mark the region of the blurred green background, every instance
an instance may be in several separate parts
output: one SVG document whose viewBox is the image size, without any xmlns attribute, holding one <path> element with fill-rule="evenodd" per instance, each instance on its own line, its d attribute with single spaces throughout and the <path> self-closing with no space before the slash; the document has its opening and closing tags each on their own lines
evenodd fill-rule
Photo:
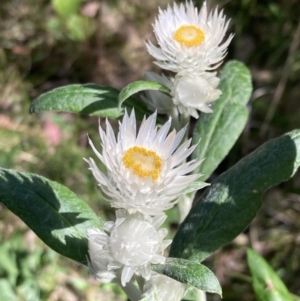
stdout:
<svg viewBox="0 0 300 301">
<path fill-rule="evenodd" d="M 64 184 L 89 203 L 102 219 L 112 218 L 113 212 L 101 198 L 96 183 L 82 158 L 93 154 L 87 144 L 87 133 L 98 144 L 98 118 L 50 112 L 30 116 L 28 111 L 31 101 L 41 93 L 66 84 L 92 82 L 120 88 L 133 81 L 142 78 L 146 70 L 160 71 L 153 64 L 144 44 L 147 39 L 154 40 L 151 26 L 157 14 L 158 6 L 165 8 L 170 1 L 117 0 L 105 1 L 70 0 L 1 0 L 0 7 L 0 166 L 39 174 Z M 249 105 L 250 119 L 242 135 L 228 156 L 215 172 L 211 180 L 267 140 L 295 128 L 300 128 L 300 25 L 300 0 L 268 1 L 244 0 L 240 1 L 214 0 L 208 2 L 209 7 L 219 6 L 231 20 L 229 31 L 236 33 L 225 60 L 239 59 L 249 66 L 253 77 L 254 93 Z M 102 285 L 90 276 L 88 269 L 60 256 L 45 246 L 26 225 L 0 204 L 0 300 L 48 301 L 127 300 L 119 288 L 113 285 Z M 266 258 L 286 284 L 292 293 L 300 295 L 300 177 L 297 173 L 293 179 L 267 192 L 261 210 L 248 229 L 228 245 L 217 252 L 205 262 L 215 272 L 223 288 L 223 300 L 255 300 L 246 263 L 245 247 L 251 246 Z M 176 209 L 170 213 L 169 225 L 173 233 L 176 229 Z M 208 300 L 220 300 L 219 296 L 209 295 Z M 196 4 L 200 6 L 203 2 L 196 0 Z"/>
</svg>

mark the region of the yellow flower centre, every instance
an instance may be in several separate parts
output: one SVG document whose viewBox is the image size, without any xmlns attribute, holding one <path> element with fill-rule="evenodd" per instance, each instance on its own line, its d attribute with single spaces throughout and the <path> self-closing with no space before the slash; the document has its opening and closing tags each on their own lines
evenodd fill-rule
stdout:
<svg viewBox="0 0 300 301">
<path fill-rule="evenodd" d="M 192 25 L 183 25 L 177 29 L 174 35 L 174 39 L 179 43 L 184 45 L 188 47 L 198 46 L 199 45 L 203 42 L 205 38 L 205 34 L 204 33 L 199 27 Z"/>
<path fill-rule="evenodd" d="M 142 178 L 146 178 L 150 176 L 152 177 L 152 180 L 157 180 L 159 176 L 162 164 L 162 159 L 155 151 L 149 150 L 143 147 L 135 146 L 128 149 L 125 153 L 122 159 L 124 164 L 126 168 L 132 169 L 133 173 L 141 177 Z"/>
</svg>

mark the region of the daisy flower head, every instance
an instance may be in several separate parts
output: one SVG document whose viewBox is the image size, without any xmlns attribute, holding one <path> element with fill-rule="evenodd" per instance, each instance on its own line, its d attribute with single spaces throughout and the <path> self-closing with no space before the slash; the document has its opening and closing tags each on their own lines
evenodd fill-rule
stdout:
<svg viewBox="0 0 300 301">
<path fill-rule="evenodd" d="M 173 87 L 171 91 L 173 99 L 174 104 L 177 106 L 180 113 L 193 116 L 195 118 L 199 117 L 197 110 L 201 111 L 205 113 L 211 113 L 210 103 L 218 99 L 222 93 L 221 90 L 217 89 L 220 81 L 215 72 L 205 72 L 198 74 L 192 74 L 185 72 L 185 74 L 177 73 L 173 81 Z"/>
<path fill-rule="evenodd" d="M 119 124 L 119 131 L 116 139 L 110 123 L 106 120 L 106 132 L 99 126 L 100 137 L 102 141 L 102 153 L 99 153 L 91 141 L 89 141 L 95 153 L 106 168 L 106 172 L 102 172 L 97 166 L 94 160 L 90 157 L 87 161 L 93 174 L 102 190 L 107 196 L 112 207 L 126 209 L 131 213 L 140 212 L 146 215 L 157 215 L 166 210 L 171 208 L 178 202 L 177 198 L 186 187 L 197 179 L 201 175 L 197 174 L 188 174 L 202 163 L 195 160 L 183 163 L 188 156 L 192 153 L 196 146 L 190 146 L 191 139 L 179 145 L 185 134 L 186 128 L 181 129 L 179 132 L 173 131 L 169 133 L 171 123 L 171 119 L 158 129 L 156 125 L 156 112 L 143 120 L 137 134 L 134 109 L 129 116 L 126 111 L 122 121 Z"/>
<path fill-rule="evenodd" d="M 150 90 L 146 92 L 143 100 L 148 107 L 153 110 L 157 109 L 158 113 L 172 115 L 173 115 L 176 109 L 178 112 L 187 116 L 192 116 L 196 118 L 200 117 L 197 111 L 201 111 L 205 113 L 211 113 L 212 111 L 210 103 L 218 99 L 222 93 L 221 90 L 217 89 L 220 79 L 216 76 L 216 72 L 191 73 L 186 71 L 178 72 L 175 77 L 168 78 L 163 75 L 161 76 L 152 72 L 146 72 L 146 79 L 163 84 L 169 88 L 171 92 L 171 97 L 163 93 L 164 92 Z"/>
<path fill-rule="evenodd" d="M 124 287 L 135 274 L 141 276 L 147 280 L 151 278 L 151 264 L 163 264 L 166 259 L 163 255 L 165 248 L 171 244 L 172 240 L 163 240 L 167 233 L 167 229 L 158 229 L 166 219 L 166 214 L 158 215 L 152 218 L 146 217 L 141 213 L 137 213 L 130 215 L 125 209 L 120 209 L 116 211 L 116 222 L 108 222 L 104 224 L 104 231 L 96 229 L 90 229 L 88 232 L 88 243 L 90 259 L 89 262 L 90 271 L 95 278 L 105 283 L 109 282 L 118 277 Z"/>
<path fill-rule="evenodd" d="M 208 13 L 205 1 L 200 11 L 194 7 L 192 1 L 186 1 L 185 6 L 183 3 L 178 6 L 175 2 L 173 7 L 168 6 L 166 10 L 159 10 L 158 17 L 153 25 L 154 32 L 159 46 L 154 46 L 150 41 L 146 42 L 148 52 L 156 59 L 155 63 L 161 68 L 175 72 L 180 72 L 181 70 L 200 71 L 212 70 L 218 67 L 226 54 L 228 46 L 234 35 L 230 35 L 222 44 L 229 23 L 225 18 L 222 11 L 220 12 L 216 9 Z"/>
</svg>

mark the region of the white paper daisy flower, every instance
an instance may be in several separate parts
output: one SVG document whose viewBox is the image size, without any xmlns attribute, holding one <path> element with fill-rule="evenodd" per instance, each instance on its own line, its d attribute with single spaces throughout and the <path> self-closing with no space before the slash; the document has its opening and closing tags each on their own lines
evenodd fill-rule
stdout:
<svg viewBox="0 0 300 301">
<path fill-rule="evenodd" d="M 217 87 L 220 81 L 215 72 L 204 72 L 200 74 L 187 73 L 183 75 L 179 72 L 175 77 L 173 83 L 172 93 L 173 99 L 174 104 L 178 107 L 179 112 L 183 114 L 187 114 L 197 118 L 199 117 L 197 110 L 207 113 L 211 113 L 210 103 L 218 99 L 222 93 Z"/>
<path fill-rule="evenodd" d="M 121 209 L 116 211 L 116 222 L 108 222 L 104 224 L 104 231 L 96 229 L 92 229 L 88 231 L 88 242 L 90 258 L 89 265 L 92 275 L 97 279 L 105 283 L 110 282 L 115 278 L 120 277 L 121 284 L 124 286 L 130 281 L 134 274 L 141 276 L 147 280 L 151 278 L 151 264 L 163 264 L 166 259 L 163 255 L 165 248 L 171 244 L 172 240 L 163 240 L 167 233 L 167 229 L 158 229 L 166 219 L 166 214 L 157 215 L 153 218 L 147 217 L 140 213 L 129 215 L 126 210 Z"/>
<path fill-rule="evenodd" d="M 147 76 L 146 79 L 160 83 L 166 86 L 170 89 L 172 97 L 165 94 L 163 92 L 150 90 L 145 93 L 144 101 L 149 108 L 153 110 L 157 109 L 158 113 L 166 114 L 174 116 L 176 119 L 176 114 L 175 110 L 178 110 L 182 114 L 196 118 L 200 117 L 197 111 L 201 111 L 205 113 L 211 113 L 212 111 L 210 103 L 218 99 L 222 93 L 221 90 L 217 89 L 220 79 L 217 77 L 215 72 L 190 73 L 190 72 L 178 72 L 174 78 L 168 78 L 165 76 L 161 76 L 152 72 L 146 72 Z"/>
<path fill-rule="evenodd" d="M 136 126 L 136 118 L 133 110 L 129 116 L 126 111 L 123 120 L 119 125 L 119 132 L 116 140 L 111 124 L 106 119 L 106 134 L 100 126 L 99 130 L 102 143 L 102 153 L 98 152 L 91 141 L 89 141 L 95 153 L 106 168 L 107 172 L 102 172 L 97 166 L 95 162 L 92 158 L 86 160 L 89 164 L 91 170 L 103 192 L 107 195 L 112 207 L 127 209 L 130 213 L 139 212 L 147 215 L 156 215 L 166 210 L 171 208 L 177 203 L 177 199 L 180 194 L 186 187 L 197 179 L 201 175 L 195 174 L 189 174 L 201 163 L 194 160 L 183 163 L 186 159 L 195 149 L 196 145 L 190 147 L 191 139 L 179 145 L 185 134 L 186 128 L 181 129 L 178 133 L 174 130 L 168 134 L 171 124 L 171 120 L 167 121 L 159 130 L 156 125 L 156 113 L 143 120 L 137 135 Z"/>
<path fill-rule="evenodd" d="M 181 70 L 202 71 L 212 70 L 218 67 L 226 54 L 228 46 L 234 35 L 230 35 L 222 44 L 229 22 L 226 21 L 222 11 L 219 13 L 217 9 L 208 14 L 205 1 L 199 13 L 192 2 L 187 2 L 178 6 L 175 2 L 172 9 L 169 5 L 166 10 L 159 10 L 159 14 L 153 26 L 154 32 L 158 42 L 158 47 L 154 46 L 149 40 L 146 44 L 149 53 L 156 59 L 155 63 L 163 69 L 169 70 L 175 72 L 180 72 Z"/>
</svg>

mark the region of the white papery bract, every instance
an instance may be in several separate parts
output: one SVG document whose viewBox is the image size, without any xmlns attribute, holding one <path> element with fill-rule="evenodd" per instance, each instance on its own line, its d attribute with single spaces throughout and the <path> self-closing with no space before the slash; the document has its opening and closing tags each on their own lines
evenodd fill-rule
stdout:
<svg viewBox="0 0 300 301">
<path fill-rule="evenodd" d="M 195 145 L 190 147 L 191 139 L 179 145 L 185 134 L 186 128 L 181 129 L 179 132 L 173 131 L 169 133 L 171 122 L 170 118 L 159 130 L 156 125 L 156 112 L 143 121 L 137 134 L 136 131 L 136 119 L 133 109 L 130 116 L 125 112 L 123 120 L 119 125 L 119 132 L 116 140 L 111 124 L 106 120 L 106 134 L 101 127 L 99 129 L 102 142 L 102 153 L 99 153 L 91 141 L 89 141 L 95 153 L 106 168 L 107 172 L 102 172 L 97 166 L 95 162 L 92 158 L 85 160 L 89 163 L 91 171 L 101 187 L 102 191 L 107 195 L 112 207 L 126 209 L 130 213 L 140 212 L 146 215 L 156 215 L 174 206 L 177 202 L 177 198 L 184 189 L 198 178 L 199 174 L 189 174 L 201 163 L 194 160 L 183 163 L 188 156 L 192 153 L 196 146 Z"/>
<path fill-rule="evenodd" d="M 220 89 L 216 89 L 219 83 L 219 79 L 214 72 L 204 72 L 200 74 L 187 73 L 183 75 L 180 73 L 177 74 L 174 79 L 172 92 L 173 100 L 174 104 L 177 105 L 179 112 L 183 114 L 190 115 L 196 118 L 200 117 L 199 116 L 197 110 L 207 113 L 213 112 L 209 105 L 212 102 L 218 99 L 222 93 Z"/>
<path fill-rule="evenodd" d="M 158 229 L 166 219 L 166 214 L 158 215 L 152 218 L 146 217 L 141 213 L 137 213 L 129 215 L 125 209 L 116 210 L 116 222 L 108 222 L 104 224 L 104 231 L 96 229 L 90 229 L 88 232 L 88 242 L 90 258 L 89 265 L 92 275 L 97 279 L 105 283 L 110 282 L 115 278 L 120 277 L 121 284 L 124 286 L 130 281 L 134 274 L 141 276 L 147 280 L 151 278 L 151 264 L 163 264 L 166 259 L 163 255 L 163 251 L 171 242 L 171 240 L 163 240 L 167 233 L 167 229 Z"/>
<path fill-rule="evenodd" d="M 228 39 L 222 43 L 229 23 L 226 21 L 222 11 L 219 13 L 217 9 L 208 13 L 205 1 L 199 13 L 192 2 L 187 2 L 178 6 L 175 2 L 172 9 L 169 5 L 165 11 L 160 9 L 158 17 L 153 25 L 154 32 L 158 42 L 158 47 L 154 46 L 150 41 L 146 43 L 147 48 L 150 54 L 156 59 L 155 63 L 163 69 L 169 70 L 175 72 L 179 72 L 183 70 L 189 70 L 193 72 L 212 70 L 218 67 L 226 54 L 228 46 L 234 35 L 230 35 Z"/>
<path fill-rule="evenodd" d="M 210 103 L 218 99 L 222 92 L 217 87 L 220 81 L 215 72 L 192 73 L 188 72 L 178 72 L 175 77 L 170 79 L 165 76 L 161 76 L 152 72 L 146 72 L 146 79 L 160 83 L 166 86 L 170 89 L 172 97 L 169 96 L 159 91 L 154 91 L 150 90 L 145 93 L 144 101 L 149 108 L 153 110 L 156 108 L 159 113 L 166 114 L 174 114 L 174 108 L 178 109 L 179 113 L 192 116 L 195 118 L 199 117 L 197 110 L 207 113 L 211 113 L 212 111 Z"/>
<path fill-rule="evenodd" d="M 182 300 L 185 294 L 186 290 L 186 285 L 166 276 L 161 275 L 157 274 L 151 275 L 151 280 L 147 282 L 144 289 L 144 298 L 148 297 L 147 301 L 148 300 L 153 300 L 174 301 L 178 301 Z"/>
</svg>

